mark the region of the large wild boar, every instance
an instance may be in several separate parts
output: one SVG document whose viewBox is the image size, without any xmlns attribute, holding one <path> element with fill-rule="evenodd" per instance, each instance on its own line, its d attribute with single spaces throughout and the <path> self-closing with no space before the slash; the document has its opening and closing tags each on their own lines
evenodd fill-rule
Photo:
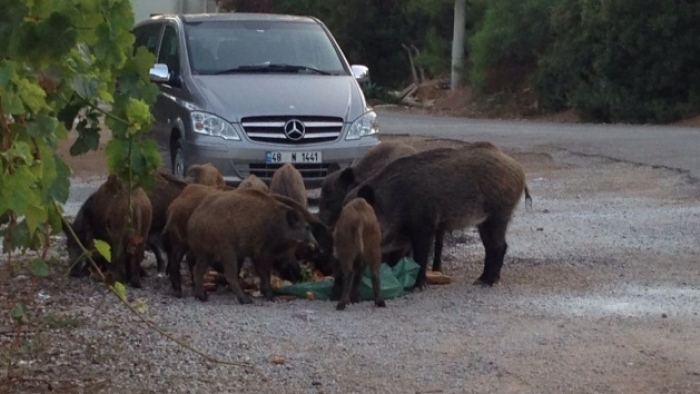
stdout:
<svg viewBox="0 0 700 394">
<path fill-rule="evenodd" d="M 364 156 L 355 160 L 351 166 L 339 171 L 328 174 L 322 183 L 319 204 L 319 218 L 326 224 L 332 227 L 341 211 L 344 200 L 348 192 L 369 177 L 377 173 L 389 163 L 399 158 L 409 156 L 418 152 L 415 148 L 402 142 L 383 142 L 368 151 Z"/>
<path fill-rule="evenodd" d="M 164 262 L 161 253 L 163 246 L 161 242 L 161 234 L 167 221 L 167 211 L 169 206 L 180 194 L 187 185 L 184 181 L 177 178 L 171 174 L 159 171 L 156 175 L 155 185 L 148 194 L 149 199 L 152 207 L 152 218 L 147 245 L 154 254 L 157 262 L 157 271 L 160 272 Z"/>
<path fill-rule="evenodd" d="M 427 260 L 431 245 L 435 241 L 435 256 L 441 255 L 444 232 L 476 225 L 485 249 L 484 271 L 474 284 L 492 285 L 498 281 L 507 247 L 506 231 L 514 210 L 524 192 L 527 200 L 531 200 L 526 188 L 524 169 L 518 162 L 489 144 L 454 149 L 438 148 L 399 159 L 388 165 L 379 173 L 364 182 L 357 190 L 357 196 L 371 201 L 380 222 L 385 240 L 398 239 L 410 242 L 414 260 L 421 266 L 415 287 L 422 288 L 426 285 Z"/>
<path fill-rule="evenodd" d="M 129 192 L 126 186 L 114 175 L 110 175 L 107 180 L 89 197 L 81 208 L 72 227 L 83 245 L 91 249 L 94 239 L 102 239 L 110 245 L 112 261 L 108 268 L 107 282 L 128 280 L 132 287 L 141 287 L 140 279 L 141 275 L 141 263 L 144 257 L 145 248 L 151 222 L 152 210 L 150 201 L 146 193 L 140 188 L 135 189 L 131 194 L 132 210 L 130 214 L 132 226 L 127 229 L 128 198 Z M 64 227 L 67 237 L 67 246 L 69 257 L 73 263 L 78 259 L 82 252 L 68 230 Z M 73 266 L 72 275 L 79 275 L 85 268 L 84 262 L 78 262 Z"/>
<path fill-rule="evenodd" d="M 209 163 L 199 164 L 191 165 L 188 169 L 185 178 L 185 182 L 191 184 L 191 183 L 200 184 L 221 188 L 225 186 L 225 182 L 220 172 L 216 167 Z"/>
<path fill-rule="evenodd" d="M 191 184 L 186 186 L 180 194 L 172 202 L 167 209 L 166 215 L 167 219 L 162 231 L 161 238 L 168 259 L 167 270 L 175 296 L 182 297 L 180 265 L 183 258 L 188 253 L 187 236 L 187 225 L 189 218 L 205 197 L 213 194 L 224 193 L 224 191 L 220 189 L 200 184 Z M 193 262 L 189 257 L 188 262 L 191 270 Z"/>
<path fill-rule="evenodd" d="M 285 196 L 297 202 L 305 208 L 308 206 L 306 191 L 303 178 L 300 172 L 290 163 L 286 163 L 275 171 L 272 177 L 269 188 L 269 192 Z"/>
<path fill-rule="evenodd" d="M 196 261 L 193 271 L 193 281 L 195 297 L 202 301 L 207 301 L 207 295 L 203 287 L 203 278 L 206 268 L 210 266 L 223 271 L 230 288 L 242 304 L 252 303 L 251 298 L 242 292 L 239 280 L 240 269 L 245 257 L 250 257 L 261 280 L 261 291 L 268 300 L 273 298 L 270 283 L 273 260 L 283 260 L 295 251 L 298 246 L 315 242 L 309 226 L 297 210 L 279 202 L 265 193 L 254 190 L 241 190 L 236 192 L 216 195 L 206 197 L 195 210 L 188 223 L 187 229 L 190 252 L 194 254 Z"/>
<path fill-rule="evenodd" d="M 251 174 L 246 178 L 239 184 L 238 189 L 243 189 L 250 188 L 259 190 L 264 192 L 268 192 L 269 188 L 266 183 L 259 178 L 255 174 Z"/>
<path fill-rule="evenodd" d="M 348 302 L 359 302 L 359 287 L 365 268 L 369 266 L 374 296 L 375 306 L 382 307 L 386 306 L 381 294 L 380 280 L 379 276 L 381 264 L 381 230 L 373 208 L 367 201 L 361 198 L 355 198 L 343 207 L 336 224 L 334 231 L 334 255 L 336 259 L 337 266 L 332 294 L 332 299 L 340 298 L 336 310 L 344 310 Z"/>
</svg>

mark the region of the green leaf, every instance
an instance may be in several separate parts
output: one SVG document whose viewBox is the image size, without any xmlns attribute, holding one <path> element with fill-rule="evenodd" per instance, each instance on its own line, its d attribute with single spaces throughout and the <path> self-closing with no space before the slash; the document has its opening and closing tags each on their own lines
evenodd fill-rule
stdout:
<svg viewBox="0 0 700 394">
<path fill-rule="evenodd" d="M 15 159 L 20 159 L 24 164 L 28 164 L 33 162 L 33 158 L 30 145 L 26 142 L 22 141 L 16 141 L 10 151 L 10 156 Z"/>
<path fill-rule="evenodd" d="M 48 219 L 48 213 L 46 207 L 34 204 L 28 204 L 25 214 L 25 218 L 29 232 L 30 237 L 33 236 L 34 232 L 41 224 L 45 223 Z"/>
<path fill-rule="evenodd" d="M 15 73 L 15 65 L 11 62 L 7 60 L 3 60 L 0 64 L 0 89 L 4 90 L 8 90 L 9 86 L 9 82 L 11 81 L 12 77 Z"/>
<path fill-rule="evenodd" d="M 10 311 L 10 317 L 15 321 L 21 324 L 27 323 L 27 308 L 25 302 L 20 302 L 15 304 Z"/>
<path fill-rule="evenodd" d="M 98 239 L 94 239 L 93 242 L 95 248 L 101 256 L 107 260 L 109 262 L 111 262 L 111 249 L 110 245 L 106 242 L 102 240 Z"/>
<path fill-rule="evenodd" d="M 91 150 L 95 150 L 99 147 L 100 129 L 96 127 L 88 125 L 88 119 L 81 119 L 76 128 L 79 134 L 74 144 L 70 147 L 69 151 L 72 156 L 77 156 L 85 153 Z"/>
<path fill-rule="evenodd" d="M 130 136 L 133 135 L 149 124 L 151 119 L 150 107 L 144 102 L 130 97 L 126 109 L 126 115 L 129 122 L 130 122 L 130 126 L 126 133 Z"/>
<path fill-rule="evenodd" d="M 31 260 L 29 267 L 31 273 L 35 276 L 40 276 L 44 277 L 50 275 L 50 270 L 47 262 L 42 259 L 37 257 Z"/>
<path fill-rule="evenodd" d="M 94 100 L 97 96 L 99 84 L 98 80 L 94 78 L 88 78 L 83 75 L 76 75 L 73 80 L 72 85 L 73 89 L 78 96 L 86 101 L 90 101 Z"/>
<path fill-rule="evenodd" d="M 46 94 L 42 88 L 37 84 L 25 78 L 21 78 L 15 82 L 18 94 L 28 111 L 33 112 L 37 112 L 42 109 L 49 109 L 49 108 L 45 100 Z"/>
<path fill-rule="evenodd" d="M 49 138 L 53 136 L 55 132 L 58 125 L 58 122 L 56 118 L 49 116 L 45 114 L 38 114 L 34 122 L 27 122 L 27 134 L 32 137 L 43 138 Z"/>
<path fill-rule="evenodd" d="M 117 173 L 120 167 L 124 162 L 128 162 L 128 141 L 119 140 L 114 138 L 107 143 L 104 150 L 107 161 L 107 165 L 109 173 Z"/>
<path fill-rule="evenodd" d="M 69 197 L 70 181 L 71 170 L 65 162 L 55 153 L 54 158 L 56 166 L 56 175 L 49 189 L 49 196 L 61 203 L 65 203 Z"/>
<path fill-rule="evenodd" d="M 29 202 L 27 197 L 34 194 L 32 190 L 35 180 L 35 176 L 27 166 L 19 166 L 12 175 L 0 177 L 0 189 L 2 192 L 0 195 L 0 211 L 6 209 L 10 209 L 23 215 Z"/>
<path fill-rule="evenodd" d="M 116 281 L 112 287 L 113 287 L 119 297 L 122 301 L 126 301 L 126 290 L 124 286 L 121 282 Z"/>
<path fill-rule="evenodd" d="M 144 313 L 148 311 L 148 306 L 146 302 L 143 298 L 137 298 L 131 305 L 136 311 L 140 313 Z"/>
</svg>

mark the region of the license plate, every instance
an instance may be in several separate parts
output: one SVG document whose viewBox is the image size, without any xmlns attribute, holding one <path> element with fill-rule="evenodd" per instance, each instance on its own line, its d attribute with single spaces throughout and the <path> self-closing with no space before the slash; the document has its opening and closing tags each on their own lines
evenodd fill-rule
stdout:
<svg viewBox="0 0 700 394">
<path fill-rule="evenodd" d="M 318 151 L 304 152 L 281 152 L 268 151 L 266 154 L 266 164 L 277 163 L 322 163 L 322 152 Z"/>
</svg>

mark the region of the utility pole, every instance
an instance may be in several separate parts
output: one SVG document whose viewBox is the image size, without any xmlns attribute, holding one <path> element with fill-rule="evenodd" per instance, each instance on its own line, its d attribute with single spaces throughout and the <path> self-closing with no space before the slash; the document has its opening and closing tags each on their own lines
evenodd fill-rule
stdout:
<svg viewBox="0 0 700 394">
<path fill-rule="evenodd" d="M 452 67 L 451 74 L 451 81 L 450 86 L 451 90 L 455 90 L 458 86 L 460 81 L 460 75 L 464 61 L 464 49 L 465 27 L 466 0 L 455 0 L 454 13 L 454 22 L 452 46 L 452 59 L 451 63 Z"/>
</svg>

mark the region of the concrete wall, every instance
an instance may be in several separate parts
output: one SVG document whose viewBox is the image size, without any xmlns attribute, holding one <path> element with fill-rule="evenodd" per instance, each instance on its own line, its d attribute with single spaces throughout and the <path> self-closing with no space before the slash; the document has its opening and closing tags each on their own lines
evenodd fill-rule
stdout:
<svg viewBox="0 0 700 394">
<path fill-rule="evenodd" d="M 133 0 L 133 5 L 135 24 L 149 18 L 152 13 L 198 13 L 207 12 L 212 13 L 217 12 L 216 0 Z"/>
</svg>

